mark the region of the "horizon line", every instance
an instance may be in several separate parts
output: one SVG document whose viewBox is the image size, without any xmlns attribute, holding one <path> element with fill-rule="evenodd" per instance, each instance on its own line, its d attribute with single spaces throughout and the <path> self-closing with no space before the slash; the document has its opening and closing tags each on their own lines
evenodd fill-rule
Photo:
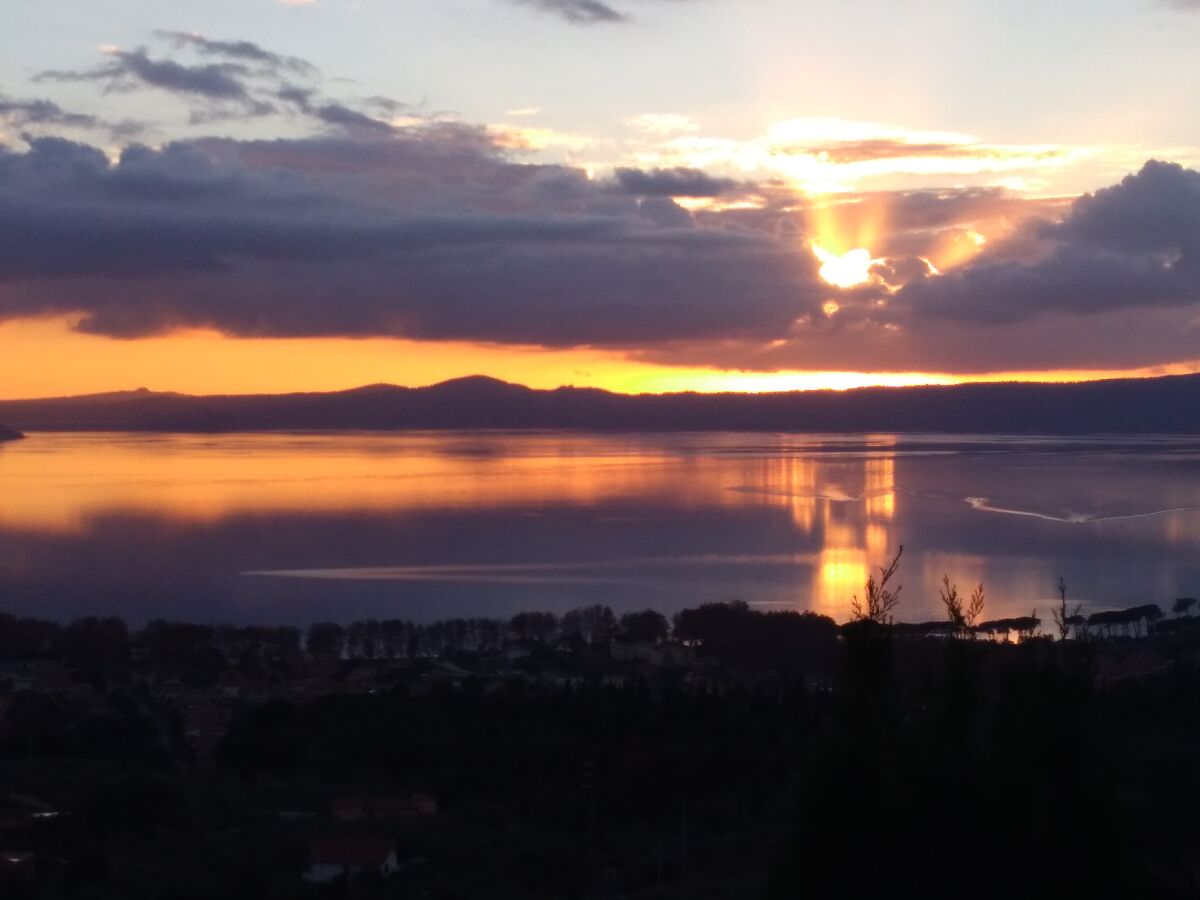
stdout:
<svg viewBox="0 0 1200 900">
<path fill-rule="evenodd" d="M 486 381 L 535 392 L 552 392 L 562 390 L 590 391 L 626 397 L 701 395 L 768 395 L 814 393 L 852 393 L 864 390 L 901 390 L 914 388 L 953 387 L 982 384 L 995 385 L 1072 385 L 1118 381 L 1153 380 L 1200 375 L 1200 366 L 1185 364 L 1185 370 L 1170 371 L 1170 367 L 1108 371 L 1098 370 L 1066 370 L 1059 372 L 984 373 L 978 376 L 948 376 L 917 373 L 872 373 L 850 372 L 810 373 L 729 373 L 746 375 L 814 377 L 825 375 L 870 378 L 873 374 L 887 380 L 791 387 L 736 388 L 702 387 L 673 390 L 620 390 L 592 385 L 567 383 L 551 387 L 537 387 L 481 373 L 473 373 L 421 384 L 404 384 L 393 382 L 372 382 L 322 389 L 301 389 L 281 391 L 218 391 L 201 393 L 150 388 L 145 386 L 83 393 L 9 397 L 0 396 L 0 403 L 38 402 L 129 395 L 168 396 L 196 398 L 237 397 L 280 397 L 302 395 L 333 395 L 378 388 L 405 390 L 426 390 L 462 382 Z"/>
</svg>

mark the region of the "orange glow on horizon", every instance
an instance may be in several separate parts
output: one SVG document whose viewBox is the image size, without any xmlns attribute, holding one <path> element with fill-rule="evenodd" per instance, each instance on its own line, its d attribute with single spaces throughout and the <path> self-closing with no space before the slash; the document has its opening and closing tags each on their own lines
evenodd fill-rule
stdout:
<svg viewBox="0 0 1200 900">
<path fill-rule="evenodd" d="M 1147 377 L 1200 372 L 1200 359 L 1130 370 L 1067 370 L 978 373 L 813 371 L 747 371 L 660 364 L 629 359 L 618 351 L 502 346 L 461 342 L 431 343 L 394 339 L 233 339 L 211 331 L 189 331 L 127 342 L 72 331 L 69 317 L 14 320 L 0 323 L 0 399 L 58 396 L 134 389 L 138 387 L 195 394 L 235 394 L 341 390 L 374 383 L 425 385 L 461 376 L 483 374 L 536 388 L 553 388 L 565 385 L 596 387 L 620 393 L 725 392 L 761 392 L 825 389 L 843 390 L 871 386 L 949 385 L 966 382 L 1009 381 L 1071 382 L 1117 377 Z"/>
</svg>

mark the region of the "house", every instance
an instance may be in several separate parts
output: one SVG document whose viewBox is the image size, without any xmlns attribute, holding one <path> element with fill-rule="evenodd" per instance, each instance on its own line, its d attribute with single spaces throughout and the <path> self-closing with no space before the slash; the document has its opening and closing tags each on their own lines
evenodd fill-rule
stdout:
<svg viewBox="0 0 1200 900">
<path fill-rule="evenodd" d="M 395 874 L 400 868 L 394 842 L 386 838 L 361 836 L 346 836 L 310 840 L 309 845 L 310 864 L 303 877 L 310 883 L 327 884 L 342 878 L 348 882 L 368 872 L 374 872 L 385 878 Z"/>
</svg>

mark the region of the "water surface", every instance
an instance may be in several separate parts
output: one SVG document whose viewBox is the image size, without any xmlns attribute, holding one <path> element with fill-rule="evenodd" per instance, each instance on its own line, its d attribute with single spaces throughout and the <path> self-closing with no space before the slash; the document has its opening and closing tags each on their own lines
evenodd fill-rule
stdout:
<svg viewBox="0 0 1200 900">
<path fill-rule="evenodd" d="M 0 446 L 0 608 L 54 618 L 117 613 L 136 623 L 153 617 L 305 624 L 321 618 L 507 616 L 520 609 L 554 609 L 599 602 L 621 610 L 653 606 L 668 612 L 704 601 L 740 598 L 754 604 L 820 611 L 842 619 L 870 569 L 885 564 L 903 543 L 902 618 L 913 620 L 938 616 L 937 585 L 945 572 L 965 588 L 984 582 L 991 616 L 1047 612 L 1060 574 L 1074 599 L 1096 609 L 1200 594 L 1200 439 L 849 435 L 484 433 L 176 435 L 34 433 L 27 440 Z"/>
</svg>

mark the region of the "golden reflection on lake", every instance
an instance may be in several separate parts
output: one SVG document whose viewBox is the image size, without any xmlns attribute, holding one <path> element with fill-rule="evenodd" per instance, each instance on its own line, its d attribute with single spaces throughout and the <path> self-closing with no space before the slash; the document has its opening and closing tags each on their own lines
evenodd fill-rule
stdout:
<svg viewBox="0 0 1200 900">
<path fill-rule="evenodd" d="M 744 597 L 752 602 L 818 610 L 842 619 L 869 575 L 906 545 L 903 573 L 909 618 L 936 614 L 936 585 L 944 570 L 962 584 L 987 580 L 996 612 L 1020 610 L 1049 599 L 1058 571 L 1075 572 L 1087 558 L 1123 567 L 1114 595 L 1153 566 L 1161 590 L 1186 589 L 1200 538 L 1200 452 L 1184 442 L 1139 445 L 944 436 L 498 433 L 245 435 L 38 434 L 0 448 L 0 585 L 33 596 L 57 577 L 60 592 L 73 589 L 51 565 L 57 554 L 96 555 L 76 581 L 92 577 L 137 582 L 139 565 L 155 570 L 157 591 L 178 571 L 181 595 L 232 585 L 241 597 L 261 583 L 287 581 L 297 592 L 316 590 L 300 581 L 404 583 L 407 597 L 420 597 L 419 583 L 442 583 L 441 603 L 454 585 L 508 585 L 504 603 L 543 602 L 530 593 L 523 602 L 516 585 L 613 603 L 619 606 Z M 129 534 L 144 527 L 154 556 L 137 558 Z M 1082 601 L 1106 588 L 1075 578 Z"/>
</svg>

